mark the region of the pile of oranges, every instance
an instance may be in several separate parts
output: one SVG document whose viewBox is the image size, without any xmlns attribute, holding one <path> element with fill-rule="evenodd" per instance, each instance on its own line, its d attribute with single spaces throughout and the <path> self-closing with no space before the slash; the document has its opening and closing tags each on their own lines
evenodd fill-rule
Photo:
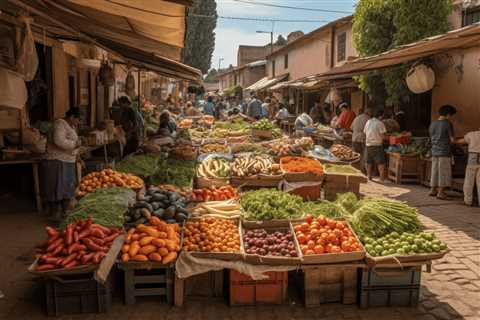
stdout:
<svg viewBox="0 0 480 320">
<path fill-rule="evenodd" d="M 99 172 L 93 172 L 88 174 L 82 178 L 77 193 L 77 197 L 82 197 L 88 193 L 95 191 L 97 189 L 109 187 L 121 187 L 130 188 L 136 190 L 140 189 L 145 185 L 142 179 L 138 177 L 131 174 L 125 173 L 117 172 L 111 169 L 106 169 Z"/>
<path fill-rule="evenodd" d="M 308 255 L 332 253 L 338 253 L 362 251 L 362 248 L 352 231 L 345 222 L 334 220 L 321 215 L 315 218 L 307 214 L 305 223 L 294 225 L 295 233 L 303 255 Z"/>
<path fill-rule="evenodd" d="M 183 249 L 186 251 L 209 252 L 229 252 L 234 253 L 240 251 L 240 239 L 238 227 L 238 223 L 235 221 L 230 219 L 210 218 L 203 218 L 201 219 L 188 221 L 185 226 L 184 233 L 184 242 Z"/>
</svg>

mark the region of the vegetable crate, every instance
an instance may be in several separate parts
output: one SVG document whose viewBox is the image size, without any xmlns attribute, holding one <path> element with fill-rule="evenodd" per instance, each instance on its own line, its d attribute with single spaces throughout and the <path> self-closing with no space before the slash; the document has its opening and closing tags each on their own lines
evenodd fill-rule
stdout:
<svg viewBox="0 0 480 320">
<path fill-rule="evenodd" d="M 338 194 L 340 194 L 348 192 L 352 192 L 358 196 L 360 196 L 360 182 L 349 181 L 349 183 L 329 180 L 327 179 L 323 185 L 323 199 L 330 201 L 336 200 Z"/>
<path fill-rule="evenodd" d="M 289 193 L 292 194 L 300 196 L 306 201 L 314 201 L 320 199 L 322 195 L 322 189 L 321 184 L 317 184 L 315 185 L 303 186 L 290 190 Z"/>
<path fill-rule="evenodd" d="M 66 274 L 54 276 L 50 276 L 43 279 L 45 290 L 46 312 L 48 316 L 55 316 L 71 314 L 86 313 L 106 313 L 110 308 L 112 300 L 112 274 L 108 277 L 105 285 L 98 283 L 93 277 L 94 272 L 87 272 L 85 273 L 80 273 Z"/>
<path fill-rule="evenodd" d="M 230 306 L 240 306 L 263 305 L 276 305 L 283 304 L 285 301 L 287 296 L 288 278 L 288 272 L 266 272 L 270 279 L 262 280 L 255 280 L 234 270 L 230 270 L 230 286 L 229 290 L 230 294 L 229 298 Z"/>
<path fill-rule="evenodd" d="M 310 267 L 303 267 L 301 272 L 297 275 L 302 278 L 296 282 L 301 284 L 301 292 L 303 297 L 304 303 L 306 307 L 317 307 L 325 303 L 331 303 L 338 302 L 344 304 L 355 304 L 357 300 L 357 267 L 354 265 L 338 265 L 330 265 Z"/>
<path fill-rule="evenodd" d="M 410 183 L 418 183 L 420 178 L 421 172 L 420 160 L 418 156 L 403 155 L 399 153 L 388 153 L 388 163 L 387 174 L 388 178 L 397 184 Z"/>
<path fill-rule="evenodd" d="M 125 304 L 134 304 L 137 296 L 166 296 L 167 303 L 172 304 L 173 300 L 173 294 L 174 270 L 171 265 L 164 265 L 152 262 L 128 262 L 126 263 L 118 263 L 118 267 L 124 272 L 124 290 Z"/>
<path fill-rule="evenodd" d="M 267 138 L 272 138 L 272 130 L 266 130 L 252 129 L 251 132 L 252 136 L 258 138 L 264 138 L 269 139 Z"/>
<path fill-rule="evenodd" d="M 402 268 L 386 268 L 364 269 L 359 269 L 359 279 L 360 283 L 359 290 L 359 303 L 361 308 L 380 307 L 392 306 L 397 307 L 416 306 L 418 302 L 420 290 L 421 272 L 421 266 Z"/>
</svg>

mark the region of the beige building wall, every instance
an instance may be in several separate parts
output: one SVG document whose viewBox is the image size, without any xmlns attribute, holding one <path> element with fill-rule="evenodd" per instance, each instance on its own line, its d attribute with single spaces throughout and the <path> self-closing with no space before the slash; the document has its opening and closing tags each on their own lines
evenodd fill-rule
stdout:
<svg viewBox="0 0 480 320">
<path fill-rule="evenodd" d="M 480 47 L 477 47 L 469 49 L 449 52 L 453 59 L 454 65 L 449 65 L 448 69 L 437 72 L 436 84 L 432 92 L 432 121 L 438 117 L 438 111 L 439 107 L 445 104 L 451 104 L 457 108 L 457 113 L 452 121 L 456 136 L 459 137 L 470 131 L 480 129 L 480 92 L 479 88 L 480 80 L 480 71 L 479 67 Z M 458 71 L 461 68 L 464 72 L 462 77 Z"/>
<path fill-rule="evenodd" d="M 353 41 L 352 23 L 349 23 L 345 25 L 336 29 L 335 31 L 334 48 L 334 59 L 335 63 L 334 65 L 335 67 L 341 65 L 346 62 L 349 58 L 357 57 L 359 55 L 358 54 L 354 46 Z M 346 55 L 345 60 L 339 61 L 338 60 L 338 41 L 339 35 L 343 34 L 341 33 L 346 33 Z"/>
</svg>

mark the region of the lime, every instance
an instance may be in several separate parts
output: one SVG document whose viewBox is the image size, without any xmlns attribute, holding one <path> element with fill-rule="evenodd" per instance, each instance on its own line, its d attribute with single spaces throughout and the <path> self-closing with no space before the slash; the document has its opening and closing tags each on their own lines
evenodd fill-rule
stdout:
<svg viewBox="0 0 480 320">
<path fill-rule="evenodd" d="M 366 251 L 369 252 L 373 251 L 374 249 L 374 248 L 371 244 L 367 244 L 364 246 Z"/>
<path fill-rule="evenodd" d="M 412 251 L 412 249 L 410 245 L 406 245 L 405 247 L 404 245 L 402 249 L 406 252 L 404 253 L 408 253 Z"/>
<path fill-rule="evenodd" d="M 448 248 L 446 244 L 442 243 L 440 245 L 440 249 L 442 250 L 446 250 Z"/>
<path fill-rule="evenodd" d="M 440 252 L 440 250 L 441 250 L 439 245 L 433 244 L 432 247 L 433 252 Z"/>
<path fill-rule="evenodd" d="M 376 245 L 375 247 L 375 251 L 379 252 L 380 253 L 385 249 L 380 245 Z"/>
<path fill-rule="evenodd" d="M 393 238 L 397 238 L 401 235 L 397 234 L 399 233 L 395 231 L 393 232 L 389 235 Z"/>
<path fill-rule="evenodd" d="M 437 239 L 433 239 L 435 240 L 432 240 L 432 245 L 436 245 L 440 246 L 441 245 L 441 241 Z"/>
<path fill-rule="evenodd" d="M 382 251 L 381 256 L 385 256 L 389 255 L 389 252 L 387 250 L 383 250 L 385 251 Z"/>
<path fill-rule="evenodd" d="M 409 237 L 408 235 L 407 240 L 410 244 L 413 244 L 414 242 L 414 237 L 410 236 Z"/>
<path fill-rule="evenodd" d="M 405 254 L 405 250 L 402 248 L 398 248 L 400 249 L 397 249 L 396 253 L 401 255 Z"/>
</svg>

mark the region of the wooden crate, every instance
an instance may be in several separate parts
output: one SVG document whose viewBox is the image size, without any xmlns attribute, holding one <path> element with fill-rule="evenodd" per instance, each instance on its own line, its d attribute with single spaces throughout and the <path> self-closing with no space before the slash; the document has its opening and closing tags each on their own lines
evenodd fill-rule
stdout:
<svg viewBox="0 0 480 320">
<path fill-rule="evenodd" d="M 183 306 L 185 299 L 189 297 L 215 298 L 219 298 L 224 296 L 225 289 L 224 288 L 225 281 L 224 280 L 225 274 L 223 269 L 218 271 L 212 271 L 197 275 L 184 279 L 180 279 L 176 277 L 175 284 L 175 306 Z"/>
<path fill-rule="evenodd" d="M 143 263 L 138 262 L 127 263 L 118 263 L 118 268 L 124 271 L 124 292 L 125 304 L 135 304 L 137 296 L 165 296 L 167 303 L 172 304 L 174 292 L 174 268 L 170 265 L 162 265 L 158 263 L 148 262 Z"/>
<path fill-rule="evenodd" d="M 336 181 L 330 181 L 326 180 L 323 185 L 323 199 L 331 201 L 334 201 L 339 193 L 353 192 L 358 196 L 360 196 L 360 182 L 355 182 L 343 183 Z"/>
<path fill-rule="evenodd" d="M 402 155 L 398 153 L 392 153 L 388 153 L 388 158 L 387 177 L 394 182 L 398 184 L 409 183 L 418 183 L 421 173 L 420 158 L 417 156 Z"/>
<path fill-rule="evenodd" d="M 354 265 L 344 265 L 338 264 L 336 265 L 312 266 L 312 268 L 302 267 L 302 272 L 298 275 L 303 278 L 296 283 L 301 283 L 302 294 L 304 301 L 305 307 L 317 307 L 325 303 L 331 303 L 354 304 L 357 302 L 357 267 Z"/>
</svg>

